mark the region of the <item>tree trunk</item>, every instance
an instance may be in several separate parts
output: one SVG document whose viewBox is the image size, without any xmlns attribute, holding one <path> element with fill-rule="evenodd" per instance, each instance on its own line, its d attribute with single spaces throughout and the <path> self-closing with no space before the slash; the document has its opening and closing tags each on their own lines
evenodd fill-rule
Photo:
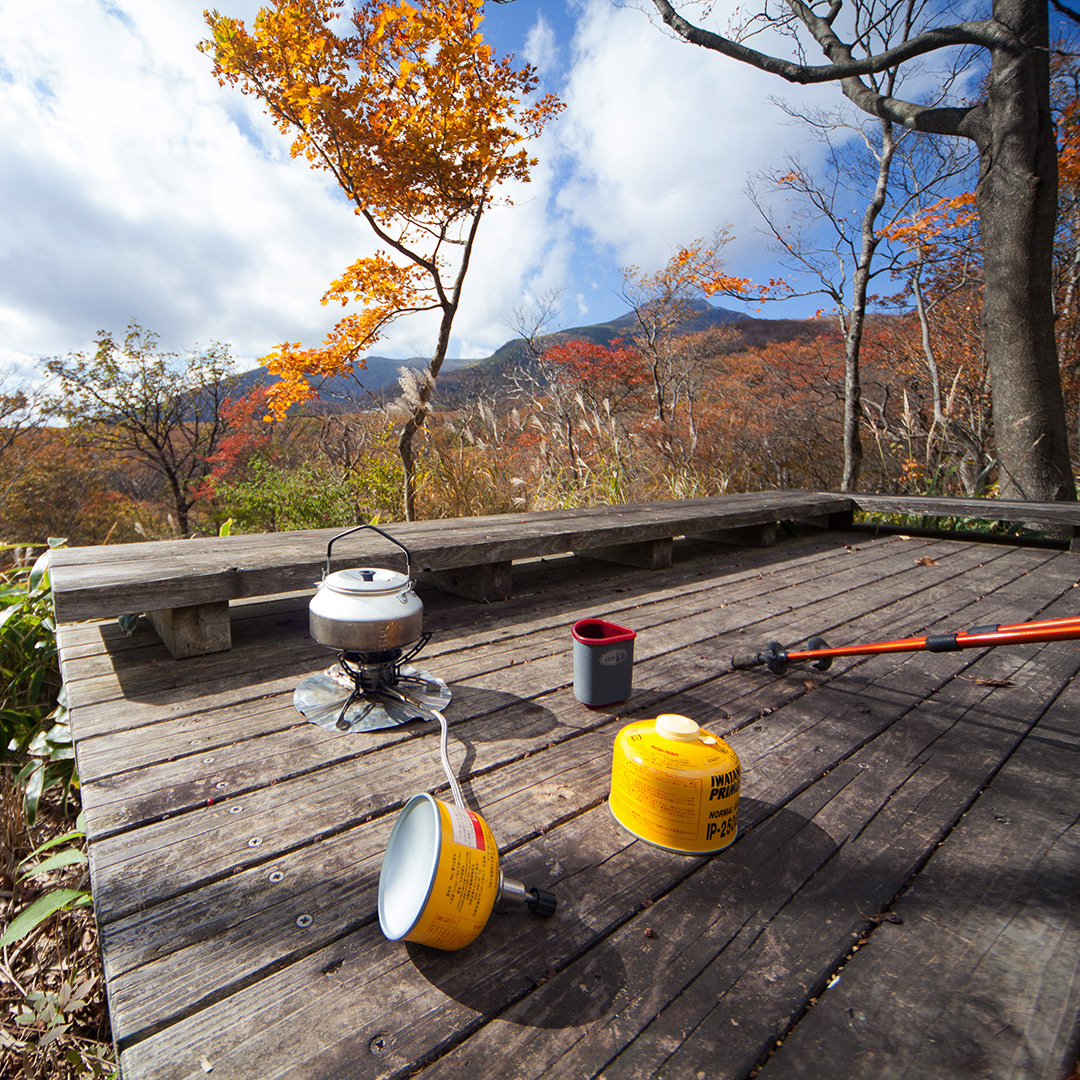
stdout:
<svg viewBox="0 0 1080 1080">
<path fill-rule="evenodd" d="M 844 447 L 844 463 L 841 490 L 852 491 L 857 489 L 863 457 L 860 428 L 862 410 L 860 370 L 861 346 L 866 319 L 867 298 L 874 256 L 879 244 L 876 222 L 885 204 L 892 162 L 896 148 L 891 121 L 880 120 L 881 147 L 874 195 L 864 212 L 861 224 L 861 246 L 853 280 L 851 311 L 845 336 L 845 397 L 843 433 Z"/>
<path fill-rule="evenodd" d="M 177 516 L 176 523 L 177 536 L 182 539 L 189 536 L 189 518 L 188 514 L 191 503 L 186 497 L 177 475 L 172 471 L 168 471 L 167 478 L 173 497 L 174 507 Z"/>
<path fill-rule="evenodd" d="M 853 313 L 845 340 L 845 370 L 843 424 L 843 470 L 841 484 L 841 491 L 856 491 L 863 458 L 863 451 L 860 433 L 860 424 L 862 408 L 859 363 L 860 346 L 863 321 L 861 314 Z"/>
<path fill-rule="evenodd" d="M 986 110 L 986 135 L 979 140 L 983 166 L 977 192 L 985 265 L 983 312 L 984 345 L 991 378 L 1000 496 L 1031 500 L 1074 500 L 1076 496 L 1069 455 L 1064 408 L 1054 331 L 1052 260 L 1057 202 L 1057 167 L 1055 138 L 1049 107 L 1048 16 L 1043 0 L 994 0 L 994 17 L 1023 37 L 1028 49 L 993 49 Z"/>
<path fill-rule="evenodd" d="M 403 510 L 406 521 L 416 521 L 416 457 L 413 443 L 416 435 L 426 424 L 429 403 L 435 387 L 437 378 L 448 351 L 451 329 L 457 306 L 456 302 L 444 304 L 435 354 L 421 378 L 416 400 L 407 401 L 411 411 L 399 438 L 399 453 L 403 468 Z"/>
</svg>

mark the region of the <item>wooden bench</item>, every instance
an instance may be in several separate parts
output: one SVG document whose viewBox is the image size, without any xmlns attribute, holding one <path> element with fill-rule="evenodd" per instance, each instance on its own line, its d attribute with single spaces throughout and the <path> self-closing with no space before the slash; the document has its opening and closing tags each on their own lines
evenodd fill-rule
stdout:
<svg viewBox="0 0 1080 1080">
<path fill-rule="evenodd" d="M 875 494 L 856 492 L 849 495 L 858 509 L 872 513 L 914 515 L 941 518 L 958 518 L 978 521 L 1028 525 L 1058 533 L 1064 530 L 1070 537 L 1070 550 L 1076 551 L 1080 542 L 1080 503 L 1032 502 L 1018 500 Z"/>
<path fill-rule="evenodd" d="M 766 546 L 774 542 L 779 522 L 797 520 L 826 527 L 851 523 L 852 500 L 843 494 L 791 491 L 741 494 L 721 497 L 393 524 L 386 529 L 409 550 L 413 573 L 449 593 L 488 603 L 509 597 L 512 561 L 572 552 L 647 569 L 670 567 L 672 539 L 689 535 L 718 542 Z M 229 601 L 298 591 L 313 591 L 325 568 L 327 544 L 341 529 L 303 531 L 54 550 L 49 557 L 57 620 L 62 623 L 145 613 L 175 658 L 199 655 L 231 649 Z M 404 569 L 404 554 L 374 532 L 361 532 L 333 547 L 332 569 L 360 565 L 391 565 Z"/>
</svg>

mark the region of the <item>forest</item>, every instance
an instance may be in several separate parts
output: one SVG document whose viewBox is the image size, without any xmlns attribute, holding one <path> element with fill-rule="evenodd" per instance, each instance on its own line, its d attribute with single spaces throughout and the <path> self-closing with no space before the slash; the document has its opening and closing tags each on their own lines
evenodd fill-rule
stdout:
<svg viewBox="0 0 1080 1080">
<path fill-rule="evenodd" d="M 579 337 L 546 331 L 554 308 L 521 314 L 533 324 L 490 360 L 447 373 L 439 382 L 418 448 L 417 516 L 436 518 L 710 495 L 781 487 L 839 488 L 843 472 L 844 316 L 834 310 L 805 321 L 739 317 L 703 320 L 706 306 L 692 282 L 680 280 L 678 255 L 657 273 L 628 278 L 627 295 L 637 301 L 620 325 Z M 267 380 L 235 372 L 226 346 L 178 356 L 161 352 L 153 333 L 133 323 L 119 339 L 103 333 L 94 352 L 49 362 L 62 389 L 45 410 L 65 423 L 39 423 L 41 404 L 22 390 L 4 396 L 0 535 L 13 543 L 42 546 L 51 535 L 81 545 L 236 532 L 259 532 L 400 520 L 404 475 L 398 445 L 402 405 L 417 374 L 406 373 L 403 386 L 363 389 L 364 369 L 356 369 L 354 391 L 325 392 L 276 419 L 269 414 Z M 942 207 L 905 225 L 904 241 L 944 250 L 919 280 L 902 264 L 890 277 L 896 293 L 865 322 L 861 352 L 861 489 L 897 493 L 993 495 L 996 483 L 990 389 L 981 340 L 977 239 L 963 205 Z M 1057 274 L 1060 315 L 1056 327 L 1068 421 L 1076 431 L 1079 393 L 1073 235 L 1064 226 Z M 911 311 L 912 281 L 919 281 L 919 309 Z"/>
</svg>

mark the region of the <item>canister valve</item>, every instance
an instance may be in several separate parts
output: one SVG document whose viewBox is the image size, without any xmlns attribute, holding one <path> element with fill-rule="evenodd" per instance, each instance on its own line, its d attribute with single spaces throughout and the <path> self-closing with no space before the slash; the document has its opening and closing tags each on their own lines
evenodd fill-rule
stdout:
<svg viewBox="0 0 1080 1080">
<path fill-rule="evenodd" d="M 548 891 L 533 887 L 528 892 L 527 906 L 539 917 L 549 917 L 556 912 L 557 902 L 555 895 Z"/>
<path fill-rule="evenodd" d="M 535 887 L 527 889 L 523 884 L 513 879 L 508 878 L 501 876 L 499 900 L 507 901 L 526 905 L 535 915 L 542 917 L 549 917 L 555 913 L 557 906 L 557 899 L 553 893 Z"/>
</svg>

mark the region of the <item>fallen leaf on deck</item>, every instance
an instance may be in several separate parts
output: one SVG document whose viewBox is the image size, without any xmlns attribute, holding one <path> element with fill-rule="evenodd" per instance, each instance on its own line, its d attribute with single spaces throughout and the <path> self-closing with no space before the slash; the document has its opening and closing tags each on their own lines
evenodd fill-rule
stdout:
<svg viewBox="0 0 1080 1080">
<path fill-rule="evenodd" d="M 960 676 L 967 679 L 977 685 L 997 688 L 1002 687 L 1011 687 L 1017 685 L 1013 681 L 1006 679 L 993 679 L 975 678 L 968 676 Z"/>
<path fill-rule="evenodd" d="M 939 565 L 937 561 L 929 557 L 923 557 L 915 560 L 915 565 L 920 566 L 935 566 Z"/>
<path fill-rule="evenodd" d="M 878 924 L 885 922 L 893 924 L 902 925 L 904 921 L 901 915 L 895 912 L 884 912 L 869 917 L 869 921 Z"/>
</svg>

